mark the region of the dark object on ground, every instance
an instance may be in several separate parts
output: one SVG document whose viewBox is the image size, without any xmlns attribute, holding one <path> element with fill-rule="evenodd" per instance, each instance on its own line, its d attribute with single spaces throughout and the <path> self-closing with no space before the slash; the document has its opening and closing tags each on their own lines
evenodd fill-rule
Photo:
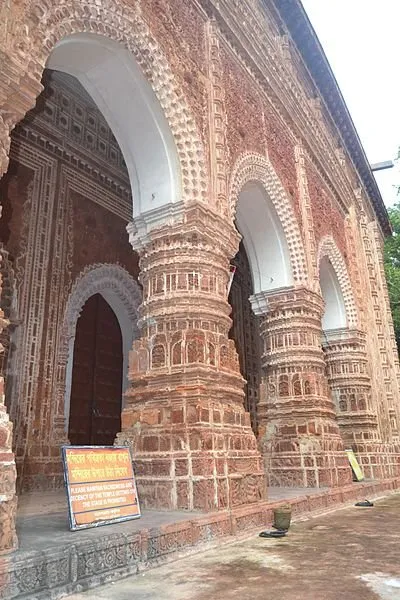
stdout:
<svg viewBox="0 0 400 600">
<path fill-rule="evenodd" d="M 286 531 L 289 529 L 291 521 L 291 516 L 292 508 L 288 503 L 287 505 L 283 505 L 277 508 L 273 512 L 274 516 L 274 520 L 273 527 L 279 531 Z"/>
<path fill-rule="evenodd" d="M 276 530 L 274 531 L 262 531 L 259 535 L 259 537 L 268 538 L 280 538 L 286 536 L 287 531 L 285 530 Z"/>
<path fill-rule="evenodd" d="M 373 503 L 367 500 L 363 501 L 361 501 L 356 503 L 355 506 L 358 507 L 373 507 L 374 505 Z"/>
</svg>

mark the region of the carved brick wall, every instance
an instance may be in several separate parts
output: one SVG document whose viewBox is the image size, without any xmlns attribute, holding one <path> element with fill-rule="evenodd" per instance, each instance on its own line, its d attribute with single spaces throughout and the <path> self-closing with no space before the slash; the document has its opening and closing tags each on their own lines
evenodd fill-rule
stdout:
<svg viewBox="0 0 400 600">
<path fill-rule="evenodd" d="M 332 239 L 349 276 L 342 291 L 355 302 L 348 315 L 348 328 L 357 325 L 362 343 L 362 362 L 366 361 L 370 379 L 369 411 L 377 415 L 378 433 L 375 446 L 357 443 L 363 436 L 361 420 L 355 445 L 372 475 L 396 474 L 399 418 L 399 372 L 382 266 L 382 236 L 376 216 L 349 157 L 334 124 L 274 2 L 251 0 L 85 0 L 40 0 L 0 3 L 0 176 L 8 169 L 11 130 L 33 106 L 41 88 L 42 70 L 55 43 L 67 35 L 82 32 L 104 35 L 124 45 L 132 54 L 153 89 L 172 131 L 182 172 L 182 220 L 138 243 L 147 271 L 143 277 L 142 340 L 135 343 L 131 372 L 144 385 L 132 388 L 124 418 L 123 440 L 137 445 L 140 455 L 139 475 L 149 504 L 186 508 L 220 508 L 262 498 L 264 477 L 249 419 L 243 409 L 243 381 L 239 373 L 237 353 L 226 337 L 231 326 L 225 292 L 229 265 L 239 246 L 233 222 L 237 198 L 245 181 L 259 180 L 281 220 L 290 251 L 294 285 L 285 307 L 275 304 L 272 313 L 263 316 L 264 381 L 262 409 L 263 429 L 277 434 L 263 439 L 274 481 L 293 484 L 342 483 L 348 476 L 319 338 L 323 303 L 319 296 L 317 248 L 324 239 Z M 86 94 L 66 77 L 47 73 L 38 107 L 13 133 L 10 171 L 1 184 L 3 215 L 0 225 L 4 282 L 3 305 L 15 322 L 3 338 L 9 346 L 7 365 L 10 413 L 17 424 L 14 441 L 22 484 L 29 489 L 47 481 L 59 485 L 59 443 L 65 439 L 62 410 L 51 406 L 52 393 L 59 382 L 54 374 L 59 348 L 58 329 L 73 281 L 91 262 L 118 262 L 136 278 L 139 261 L 124 241 L 124 226 L 131 216 L 130 187 L 122 156 L 106 122 Z M 11 426 L 0 398 L 0 437 L 10 469 L 0 457 L 0 479 L 7 470 L 4 502 L 0 501 L 0 520 L 15 513 L 14 469 L 11 448 Z M 331 357 L 330 387 L 341 388 L 335 367 L 346 370 L 346 356 L 359 354 L 360 348 L 337 343 Z M 13 526 L 0 541 L 0 551 L 14 546 Z M 369 383 L 346 380 L 343 396 Z M 148 399 L 148 381 L 161 398 L 157 407 Z M 301 366 L 286 367 L 284 357 L 292 354 Z M 226 387 L 217 393 L 212 382 L 216 373 Z M 167 446 L 168 461 L 159 457 Z M 41 445 L 30 443 L 40 433 Z M 292 464 L 284 466 L 285 451 Z"/>
<path fill-rule="evenodd" d="M 227 119 L 227 142 L 230 152 L 232 163 L 236 160 L 241 153 L 246 150 L 264 155 L 266 150 L 266 137 L 262 115 L 262 100 L 258 86 L 253 84 L 251 76 L 238 62 L 228 49 L 221 48 L 221 60 L 223 71 L 223 86 L 225 91 Z"/>
<path fill-rule="evenodd" d="M 306 174 L 308 185 L 308 189 L 310 197 L 313 217 L 315 240 L 319 243 L 321 239 L 327 235 L 332 235 L 343 257 L 347 259 L 347 248 L 345 236 L 344 222 L 345 216 L 341 214 L 334 198 L 314 166 L 306 161 Z"/>
<path fill-rule="evenodd" d="M 4 210 L 0 224 L 0 234 L 15 281 L 12 300 L 17 314 L 13 316 L 16 324 L 11 336 L 13 351 L 8 360 L 6 370 L 7 402 L 15 425 L 14 440 L 21 489 L 34 489 L 61 485 L 59 444 L 66 439 L 62 407 L 55 408 L 56 389 L 59 384 L 57 377 L 63 343 L 60 325 L 63 321 L 66 303 L 74 282 L 88 266 L 102 263 L 119 264 L 136 278 L 138 274 L 138 258 L 129 244 L 126 225 L 131 213 L 131 199 L 129 182 L 121 152 L 106 122 L 83 88 L 71 77 L 46 71 L 44 79 L 45 89 L 36 107 L 13 132 L 11 149 L 12 165 L 7 175 L 1 182 Z"/>
<path fill-rule="evenodd" d="M 208 126 L 206 73 L 207 69 L 206 56 L 206 14 L 193 3 L 183 3 L 179 0 L 142 0 L 140 4 L 143 16 L 149 25 L 151 32 L 160 44 L 165 55 L 174 72 L 195 116 L 199 129 L 203 134 L 203 140 L 207 140 Z"/>
</svg>

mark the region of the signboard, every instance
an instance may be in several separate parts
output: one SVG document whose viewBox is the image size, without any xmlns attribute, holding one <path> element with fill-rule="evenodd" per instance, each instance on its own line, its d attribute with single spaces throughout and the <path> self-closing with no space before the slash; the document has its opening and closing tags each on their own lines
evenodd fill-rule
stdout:
<svg viewBox="0 0 400 600">
<path fill-rule="evenodd" d="M 351 467 L 356 480 L 360 482 L 364 480 L 364 476 L 359 465 L 356 457 L 353 450 L 349 449 L 345 449 L 346 453 L 348 457 L 349 461 Z"/>
<path fill-rule="evenodd" d="M 141 517 L 133 470 L 130 450 L 126 447 L 76 446 L 62 446 L 64 473 L 68 497 L 70 530 L 76 530 L 124 521 Z"/>
</svg>

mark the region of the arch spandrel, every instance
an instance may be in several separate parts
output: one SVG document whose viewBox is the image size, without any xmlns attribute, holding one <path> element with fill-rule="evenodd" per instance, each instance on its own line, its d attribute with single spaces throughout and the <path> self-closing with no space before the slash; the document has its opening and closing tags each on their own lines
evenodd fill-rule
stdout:
<svg viewBox="0 0 400 600">
<path fill-rule="evenodd" d="M 252 269 L 255 293 L 272 291 L 280 288 L 306 284 L 308 280 L 306 257 L 300 228 L 293 209 L 292 203 L 269 160 L 261 154 L 244 153 L 237 161 L 233 169 L 230 181 L 230 215 L 236 220 L 248 254 Z"/>
</svg>

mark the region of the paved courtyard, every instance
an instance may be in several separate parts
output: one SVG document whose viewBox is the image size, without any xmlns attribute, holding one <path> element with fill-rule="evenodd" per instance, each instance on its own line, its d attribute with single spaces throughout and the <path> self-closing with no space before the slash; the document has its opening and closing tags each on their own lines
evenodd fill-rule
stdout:
<svg viewBox="0 0 400 600">
<path fill-rule="evenodd" d="M 279 540 L 262 539 L 255 535 L 251 539 L 192 556 L 87 592 L 70 596 L 69 600 L 254 600 L 338 600 L 400 600 L 400 494 L 376 502 L 373 508 L 347 508 L 312 519 L 294 524 L 286 538 Z"/>
</svg>

